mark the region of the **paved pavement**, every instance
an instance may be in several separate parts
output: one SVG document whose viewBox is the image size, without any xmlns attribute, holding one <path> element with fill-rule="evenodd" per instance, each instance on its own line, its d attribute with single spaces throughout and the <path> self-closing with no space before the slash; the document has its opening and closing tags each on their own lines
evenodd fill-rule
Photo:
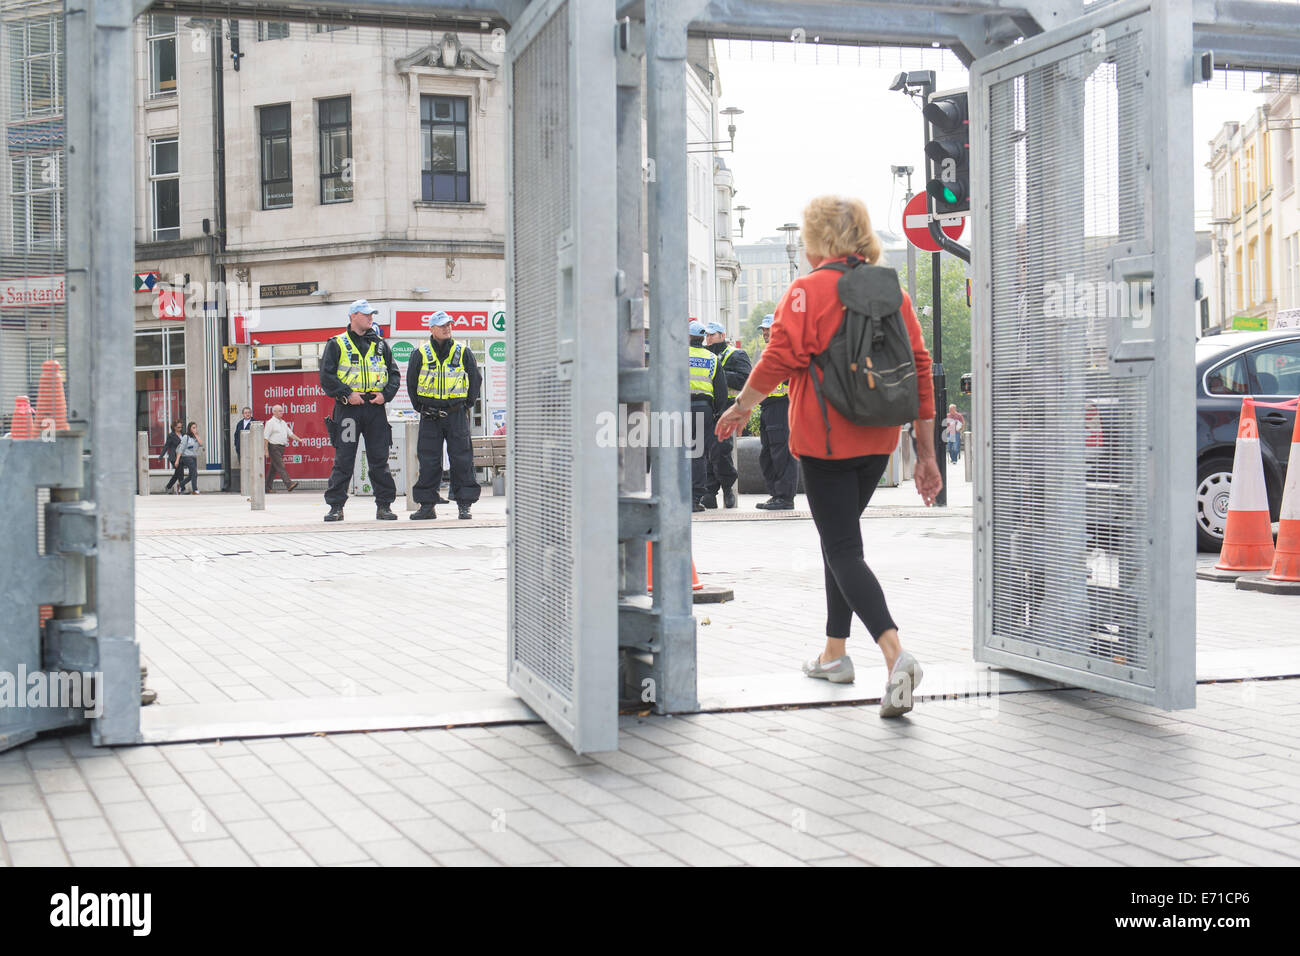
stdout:
<svg viewBox="0 0 1300 956">
<path fill-rule="evenodd" d="M 907 720 L 881 721 L 874 706 L 861 704 L 623 719 L 619 752 L 578 758 L 542 723 L 293 736 L 96 750 L 83 734 L 41 740 L 0 756 L 0 862 L 11 864 L 582 864 L 1077 864 L 1295 865 L 1300 859 L 1300 680 L 1202 683 L 1196 710 L 1172 714 L 1079 690 L 1041 690 L 922 701 Z M 395 693 L 504 697 L 504 501 L 484 498 L 473 522 L 371 524 L 354 502 L 343 526 L 323 526 L 315 494 L 269 497 L 267 515 L 230 496 L 140 499 L 138 513 L 139 640 L 160 703 L 144 714 L 185 714 L 184 708 L 279 710 L 392 699 Z M 801 517 L 747 521 L 712 513 L 695 521 L 695 558 L 703 579 L 735 588 L 736 602 L 697 608 L 701 683 L 764 679 L 812 686 L 793 669 L 821 643 L 821 573 L 812 523 Z M 884 490 L 863 523 L 870 553 L 908 644 L 932 669 L 970 668 L 970 521 L 956 488 L 950 513 L 917 511 L 910 487 Z M 1201 663 L 1221 677 L 1300 675 L 1300 602 L 1200 581 L 1197 591 Z M 337 582 L 343 566 L 379 583 L 396 606 L 423 610 L 454 598 L 469 617 L 472 641 L 429 627 L 403 627 L 396 612 L 387 634 L 364 625 L 373 609 Z M 884 681 L 863 634 L 855 631 L 861 699 Z"/>
</svg>

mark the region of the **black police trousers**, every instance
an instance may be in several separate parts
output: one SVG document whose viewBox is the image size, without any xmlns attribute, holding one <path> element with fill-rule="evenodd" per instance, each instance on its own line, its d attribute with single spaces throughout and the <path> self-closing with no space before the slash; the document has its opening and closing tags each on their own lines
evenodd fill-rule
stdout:
<svg viewBox="0 0 1300 956">
<path fill-rule="evenodd" d="M 423 412 L 419 425 L 417 448 L 419 467 L 419 478 L 413 489 L 414 500 L 421 505 L 435 503 L 442 479 L 443 447 L 445 441 L 451 472 L 451 498 L 460 504 L 471 504 L 479 500 L 481 489 L 474 475 L 472 446 L 467 411 L 464 407 L 447 411 L 446 417 L 432 417 Z"/>
<path fill-rule="evenodd" d="M 714 407 L 711 401 L 702 401 L 692 399 L 689 418 L 691 433 L 691 442 L 687 452 L 691 457 L 691 469 L 692 501 L 696 501 L 709 494 L 707 486 L 707 466 L 709 450 L 717 443 L 714 434 L 715 418 Z"/>
<path fill-rule="evenodd" d="M 789 435 L 788 416 L 789 402 L 787 398 L 772 398 L 760 404 L 760 466 L 767 492 L 772 497 L 794 500 L 798 477 L 798 464 L 791 454 L 788 445 Z"/>
<path fill-rule="evenodd" d="M 364 438 L 370 481 L 373 488 L 376 506 L 389 505 L 396 499 L 396 489 L 388 464 L 392 433 L 387 417 L 387 405 L 351 405 L 335 403 L 333 417 L 337 424 L 339 439 L 335 447 L 335 459 L 325 496 L 326 503 L 332 507 L 342 507 L 348 498 L 359 441 Z"/>
<path fill-rule="evenodd" d="M 707 449 L 706 454 L 707 463 L 706 474 L 706 495 L 716 495 L 720 488 L 730 489 L 737 482 L 737 472 L 732 457 L 734 437 L 722 442 L 718 441 L 711 427 L 706 440 Z"/>
</svg>

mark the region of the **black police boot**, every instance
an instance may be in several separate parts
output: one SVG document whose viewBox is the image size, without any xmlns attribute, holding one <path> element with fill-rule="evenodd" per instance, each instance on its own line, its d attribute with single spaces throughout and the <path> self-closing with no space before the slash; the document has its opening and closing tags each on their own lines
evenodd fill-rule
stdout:
<svg viewBox="0 0 1300 956">
<path fill-rule="evenodd" d="M 772 510 L 776 511 L 785 510 L 794 510 L 794 504 L 792 499 L 784 498 L 774 498 L 767 506 L 767 510 Z"/>
<path fill-rule="evenodd" d="M 703 498 L 692 501 L 692 512 L 695 513 L 706 511 L 706 507 L 703 502 Z"/>
<path fill-rule="evenodd" d="M 381 504 L 377 506 L 376 515 L 376 520 L 397 520 L 396 514 L 392 512 L 388 504 Z"/>
<path fill-rule="evenodd" d="M 732 487 L 728 486 L 723 488 L 723 500 L 724 508 L 729 509 L 733 509 L 737 507 L 737 497 Z"/>
<path fill-rule="evenodd" d="M 342 521 L 344 517 L 343 506 L 331 506 L 330 512 L 322 519 L 327 522 L 333 522 Z"/>
<path fill-rule="evenodd" d="M 471 509 L 470 504 L 458 504 L 458 518 L 461 520 L 468 520 L 472 518 Z"/>
<path fill-rule="evenodd" d="M 716 493 L 704 496 L 700 500 L 700 504 L 706 509 L 717 509 L 718 505 Z"/>
<path fill-rule="evenodd" d="M 436 519 L 435 508 L 433 503 L 426 503 L 421 505 L 419 509 L 410 515 L 410 520 L 429 520 Z"/>
<path fill-rule="evenodd" d="M 760 510 L 769 510 L 779 500 L 774 497 L 770 497 L 766 501 L 757 503 L 755 507 Z"/>
</svg>

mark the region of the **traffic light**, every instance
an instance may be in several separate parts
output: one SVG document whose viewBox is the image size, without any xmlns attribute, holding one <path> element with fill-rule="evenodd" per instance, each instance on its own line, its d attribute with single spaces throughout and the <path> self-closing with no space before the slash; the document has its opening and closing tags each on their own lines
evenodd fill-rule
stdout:
<svg viewBox="0 0 1300 956">
<path fill-rule="evenodd" d="M 927 191 L 933 201 L 933 211 L 938 214 L 964 212 L 970 209 L 969 129 L 968 98 L 967 90 L 932 95 L 922 113 L 930 126 L 931 137 L 924 148 L 930 164 L 930 177 L 927 182 Z"/>
</svg>

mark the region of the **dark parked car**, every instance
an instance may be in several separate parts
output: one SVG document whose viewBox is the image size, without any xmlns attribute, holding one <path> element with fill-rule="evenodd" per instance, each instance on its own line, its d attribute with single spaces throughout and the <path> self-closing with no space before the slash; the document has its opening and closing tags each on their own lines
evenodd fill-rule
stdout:
<svg viewBox="0 0 1300 956">
<path fill-rule="evenodd" d="M 1251 396 L 1262 402 L 1285 402 L 1300 396 L 1300 328 L 1265 332 L 1234 332 L 1203 338 L 1197 342 L 1197 473 L 1196 514 L 1198 544 L 1201 550 L 1216 551 L 1220 549 L 1227 515 L 1234 451 L 1243 396 Z M 1296 411 L 1259 407 L 1257 417 L 1271 519 L 1277 521 L 1289 455 Z"/>
</svg>

